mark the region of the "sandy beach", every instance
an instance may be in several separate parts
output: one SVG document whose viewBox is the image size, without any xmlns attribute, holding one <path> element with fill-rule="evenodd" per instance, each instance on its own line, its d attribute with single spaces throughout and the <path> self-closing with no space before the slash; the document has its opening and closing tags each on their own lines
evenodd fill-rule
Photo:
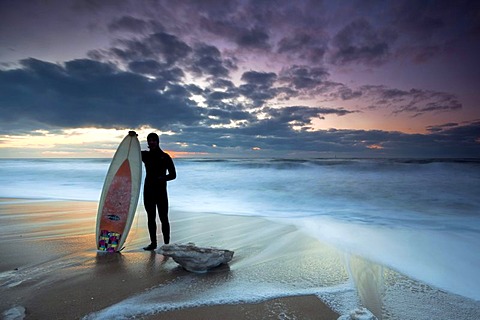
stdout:
<svg viewBox="0 0 480 320">
<path fill-rule="evenodd" d="M 199 246 L 232 249 L 235 253 L 231 263 L 202 274 L 188 272 L 171 259 L 155 252 L 146 252 L 141 248 L 148 243 L 144 208 L 140 204 L 123 252 L 114 254 L 97 253 L 94 236 L 97 203 L 92 201 L 52 201 L 2 198 L 0 204 L 0 313 L 4 319 L 262 319 L 336 319 L 356 308 L 365 306 L 381 319 L 398 320 L 443 318 L 469 320 L 479 318 L 480 302 L 439 289 L 357 255 L 311 237 L 288 218 L 268 219 L 260 217 L 191 212 L 172 209 L 170 213 L 172 232 L 172 243 L 186 244 L 192 242 Z"/>
<path fill-rule="evenodd" d="M 171 301 L 180 303 L 168 310 L 169 301 L 156 301 L 165 307 L 155 308 L 155 301 L 134 317 L 140 318 L 161 319 L 274 319 L 282 318 L 301 319 L 336 319 L 340 316 L 314 295 L 294 293 L 290 296 L 280 296 L 271 298 L 258 296 L 250 301 L 237 301 L 229 304 L 226 296 L 223 303 L 210 302 L 206 304 L 200 301 L 197 306 L 189 307 L 190 303 L 181 304 L 182 299 L 192 300 L 181 285 L 176 289 L 176 284 L 188 279 L 190 286 L 196 286 L 198 292 L 214 290 L 235 277 L 244 267 L 255 263 L 252 254 L 260 258 L 268 243 L 281 237 L 291 240 L 297 236 L 292 227 L 280 225 L 259 218 L 209 215 L 192 216 L 179 212 L 171 211 L 173 242 L 194 242 L 199 245 L 223 247 L 237 251 L 230 266 L 224 266 L 205 274 L 192 274 L 179 267 L 174 261 L 154 252 L 145 252 L 141 248 L 147 241 L 144 214 L 140 207 L 125 248 L 121 254 L 98 254 L 95 249 L 94 232 L 97 203 L 91 202 L 40 201 L 12 199 L 3 199 L 0 203 L 0 217 L 2 221 L 2 232 L 0 244 L 0 296 L 0 311 L 5 315 L 19 309 L 20 319 L 24 308 L 25 319 L 48 319 L 115 318 L 118 309 L 118 318 L 133 316 L 121 302 L 159 290 L 169 290 Z M 277 249 L 281 260 L 289 261 L 296 250 L 306 253 L 311 249 L 306 242 L 299 249 L 294 242 L 290 247 L 283 242 Z M 256 272 L 258 278 L 275 277 L 275 272 L 289 272 L 259 268 Z M 250 280 L 251 285 L 240 289 L 249 290 L 255 296 L 255 277 Z M 337 271 L 340 278 L 346 278 L 340 267 Z M 335 265 L 336 261 L 329 261 L 330 268 Z M 267 261 L 257 260 L 256 264 Z M 264 274 L 257 272 L 264 269 Z"/>
</svg>

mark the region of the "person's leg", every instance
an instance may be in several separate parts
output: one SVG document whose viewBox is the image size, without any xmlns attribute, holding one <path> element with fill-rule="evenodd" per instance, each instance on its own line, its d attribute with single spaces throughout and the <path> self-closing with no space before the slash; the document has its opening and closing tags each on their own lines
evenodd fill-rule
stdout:
<svg viewBox="0 0 480 320">
<path fill-rule="evenodd" d="M 157 228 L 156 221 L 156 204 L 155 197 L 152 197 L 151 193 L 145 192 L 144 193 L 144 205 L 147 215 L 147 223 L 151 244 L 143 249 L 148 250 L 152 250 L 156 248 L 157 246 L 156 232 Z"/>
<path fill-rule="evenodd" d="M 165 192 L 162 191 L 159 196 L 158 202 L 157 202 L 159 217 L 160 217 L 161 225 L 162 232 L 165 244 L 169 244 L 170 240 L 170 226 L 168 216 L 168 210 L 169 208 L 167 192 L 165 189 Z"/>
</svg>

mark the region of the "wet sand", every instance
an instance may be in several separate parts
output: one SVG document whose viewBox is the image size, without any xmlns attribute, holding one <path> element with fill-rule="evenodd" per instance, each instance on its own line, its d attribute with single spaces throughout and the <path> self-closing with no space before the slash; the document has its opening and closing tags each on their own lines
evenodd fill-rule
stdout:
<svg viewBox="0 0 480 320">
<path fill-rule="evenodd" d="M 315 296 L 308 295 L 302 296 L 279 298 L 270 300 L 260 303 L 226 305 L 222 305 L 206 307 L 199 307 L 162 313 L 151 317 L 149 319 L 165 320 L 170 319 L 214 320 L 237 319 L 241 320 L 266 319 L 302 319 L 323 320 L 338 319 L 339 315 L 327 307 Z"/>
<path fill-rule="evenodd" d="M 100 254 L 96 252 L 94 234 L 97 206 L 95 202 L 41 201 L 12 199 L 1 199 L 0 204 L 0 297 L 0 314 L 17 306 L 25 308 L 25 319 L 77 319 L 112 306 L 130 297 L 161 287 L 183 277 L 193 277 L 190 273 L 176 266 L 174 262 L 155 252 L 146 252 L 141 249 L 148 241 L 143 212 L 139 206 L 138 219 L 134 223 L 124 251 L 120 254 Z M 140 317 L 152 319 L 271 319 L 286 318 L 309 319 L 337 319 L 339 315 L 333 311 L 314 295 L 281 297 L 253 303 L 240 303 L 203 306 L 160 312 Z M 258 235 L 258 245 L 292 231 L 291 227 L 274 225 L 261 219 L 248 217 L 217 217 L 209 215 L 192 217 L 187 214 L 171 211 L 171 217 L 173 234 L 172 241 L 185 243 L 191 241 L 201 245 L 242 247 L 246 253 L 249 249 L 242 244 L 246 233 L 255 225 L 268 231 Z M 229 277 L 229 267 L 224 267 L 202 278 L 217 282 Z M 241 251 L 233 260 L 241 269 L 243 260 Z"/>
</svg>

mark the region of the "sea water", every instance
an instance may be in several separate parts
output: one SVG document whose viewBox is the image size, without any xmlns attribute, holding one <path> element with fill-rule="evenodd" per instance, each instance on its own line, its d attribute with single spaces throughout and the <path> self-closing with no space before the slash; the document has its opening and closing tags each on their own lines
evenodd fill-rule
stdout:
<svg viewBox="0 0 480 320">
<path fill-rule="evenodd" d="M 464 159 L 209 159 L 175 159 L 178 177 L 168 185 L 171 210 L 199 213 L 205 212 L 223 215 L 258 216 L 294 226 L 314 239 L 331 244 L 345 252 L 374 262 L 459 298 L 473 301 L 475 314 L 480 300 L 480 224 L 480 160 Z M 98 200 L 110 159 L 0 159 L 0 197 L 59 200 Z M 342 296 L 351 294 L 345 287 L 325 288 L 318 295 L 335 305 Z M 353 279 L 364 264 L 351 262 L 349 273 Z M 246 298 L 234 288 L 225 288 L 231 296 L 238 295 L 237 302 Z M 275 288 L 269 288 L 271 296 L 279 295 L 274 290 L 286 291 L 277 283 Z M 215 297 L 210 297 L 211 304 L 225 296 L 216 290 Z"/>
</svg>

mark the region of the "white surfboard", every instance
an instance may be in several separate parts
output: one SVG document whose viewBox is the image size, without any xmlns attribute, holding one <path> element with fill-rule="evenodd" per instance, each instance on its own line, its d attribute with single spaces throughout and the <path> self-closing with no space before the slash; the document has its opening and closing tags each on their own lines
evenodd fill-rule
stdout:
<svg viewBox="0 0 480 320">
<path fill-rule="evenodd" d="M 120 144 L 113 158 L 107 173 L 104 184 L 99 203 L 97 216 L 96 233 L 97 251 L 116 252 L 122 249 L 132 224 L 137 207 L 141 187 L 142 169 L 141 150 L 139 141 L 137 135 L 134 131 L 130 131 Z"/>
</svg>

